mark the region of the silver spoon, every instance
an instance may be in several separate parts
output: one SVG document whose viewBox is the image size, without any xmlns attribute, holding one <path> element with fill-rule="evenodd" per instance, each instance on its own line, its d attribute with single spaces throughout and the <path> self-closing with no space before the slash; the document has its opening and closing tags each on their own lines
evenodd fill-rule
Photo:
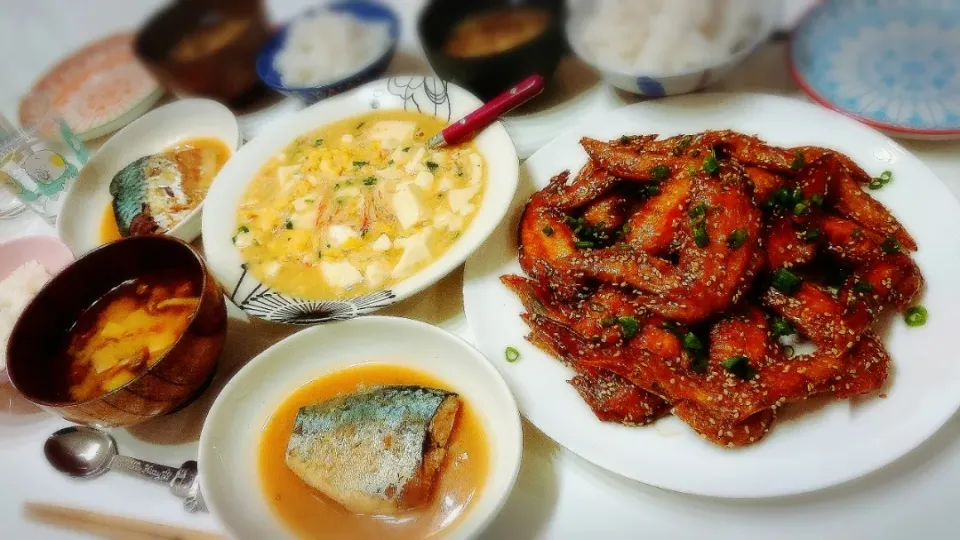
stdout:
<svg viewBox="0 0 960 540">
<path fill-rule="evenodd" d="M 50 464 L 61 472 L 76 478 L 94 478 L 113 468 L 132 474 L 138 475 L 168 485 L 172 493 L 184 500 L 184 506 L 189 512 L 206 511 L 205 505 L 200 494 L 196 461 L 187 461 L 177 468 L 152 463 L 118 454 L 117 445 L 113 437 L 107 433 L 97 429 L 83 426 L 72 426 L 55 431 L 44 443 L 44 453 Z"/>
</svg>

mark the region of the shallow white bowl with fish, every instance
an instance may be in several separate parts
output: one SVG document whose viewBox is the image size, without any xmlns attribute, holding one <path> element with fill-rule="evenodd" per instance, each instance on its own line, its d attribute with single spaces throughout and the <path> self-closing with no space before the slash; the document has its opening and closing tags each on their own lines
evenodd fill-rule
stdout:
<svg viewBox="0 0 960 540">
<path fill-rule="evenodd" d="M 441 536 L 448 538 L 473 538 L 486 528 L 503 506 L 516 480 L 522 452 L 521 424 L 515 402 L 505 382 L 496 370 L 476 349 L 452 334 L 424 323 L 400 318 L 372 316 L 311 328 L 285 339 L 255 358 L 235 375 L 219 395 L 206 418 L 199 445 L 199 463 L 201 490 L 211 512 L 222 522 L 230 537 L 240 539 L 282 539 L 297 536 L 270 505 L 284 502 L 269 500 L 259 471 L 260 445 L 270 419 L 286 399 L 311 381 L 364 364 L 387 364 L 415 370 L 443 382 L 444 388 L 458 394 L 479 419 L 489 450 L 487 473 L 483 484 L 462 516 L 442 530 Z"/>
<path fill-rule="evenodd" d="M 185 99 L 157 108 L 121 129 L 104 144 L 83 168 L 78 177 L 68 190 L 57 220 L 57 233 L 75 255 L 79 256 L 105 243 L 101 234 L 106 209 L 111 206 L 113 198 L 110 192 L 111 181 L 118 172 L 142 157 L 162 152 L 184 141 L 200 139 L 212 139 L 223 143 L 232 155 L 240 143 L 240 132 L 237 120 L 233 113 L 221 103 L 207 99 Z M 200 201 L 189 213 L 166 233 L 187 242 L 195 240 L 199 235 L 204 201 Z"/>
<path fill-rule="evenodd" d="M 346 191 L 361 199 L 391 182 L 385 175 L 389 167 L 406 169 L 406 177 L 397 180 L 398 190 L 413 185 L 411 170 L 402 160 L 411 159 L 419 167 L 426 163 L 437 176 L 436 187 L 444 183 L 445 167 L 430 160 L 436 149 L 425 148 L 425 141 L 439 129 L 477 109 L 482 102 L 464 89 L 434 77 L 406 76 L 374 81 L 343 95 L 323 101 L 275 123 L 239 151 L 223 168 L 210 190 L 201 224 L 207 263 L 233 302 L 249 314 L 273 322 L 307 325 L 352 318 L 400 301 L 434 284 L 465 261 L 467 257 L 483 243 L 504 217 L 518 186 L 519 162 L 514 144 L 499 121 L 484 130 L 465 146 L 443 150 L 482 157 L 482 191 L 469 201 L 472 213 L 447 246 L 430 250 L 430 256 L 419 260 L 417 270 L 397 277 L 398 262 L 388 261 L 392 279 L 376 283 L 365 274 L 372 264 L 349 260 L 345 272 L 336 277 L 327 272 L 331 248 L 339 247 L 334 241 L 319 242 L 318 238 L 337 227 L 357 241 L 370 242 L 380 233 L 367 234 L 359 225 L 344 228 L 340 222 L 365 212 L 360 210 L 331 218 L 324 217 Z M 325 173 L 327 158 L 316 158 L 317 168 L 311 168 L 312 153 L 363 150 L 336 146 L 344 138 L 369 142 L 368 132 L 383 124 L 405 124 L 410 122 L 368 119 L 416 113 L 417 118 L 430 118 L 417 125 L 417 138 L 397 139 L 407 141 L 381 154 L 343 159 L 344 165 L 359 177 L 344 181 L 345 169 Z M 332 295 L 306 294 L 293 289 L 310 280 L 332 282 L 343 277 L 348 284 Z M 412 237 L 397 204 L 398 191 L 391 191 L 381 199 L 392 198 L 397 223 L 394 248 Z M 414 227 L 434 229 L 434 237 L 441 235 L 440 208 L 428 208 Z M 250 233 L 263 233 L 252 242 L 254 246 L 280 245 L 270 258 L 250 259 Z M 359 122 L 356 133 L 321 137 L 322 129 L 334 129 L 350 118 Z M 261 214 L 256 220 L 270 216 L 272 225 L 255 232 L 255 223 L 244 221 L 243 212 Z M 294 247 L 297 243 L 284 244 L 287 231 L 308 236 L 310 247 Z M 467 164 L 447 176 L 477 177 Z M 307 195 L 293 201 L 277 200 L 284 193 L 298 193 L 302 187 Z M 422 192 L 422 200 L 438 205 L 439 192 Z M 397 155 L 397 166 L 386 162 L 387 155 Z M 282 262 L 283 270 L 272 275 L 267 265 L 277 268 Z M 386 169 L 372 168 L 378 158 Z M 290 174 L 280 172 L 292 167 L 296 170 Z M 423 168 L 416 176 L 428 175 Z"/>
</svg>

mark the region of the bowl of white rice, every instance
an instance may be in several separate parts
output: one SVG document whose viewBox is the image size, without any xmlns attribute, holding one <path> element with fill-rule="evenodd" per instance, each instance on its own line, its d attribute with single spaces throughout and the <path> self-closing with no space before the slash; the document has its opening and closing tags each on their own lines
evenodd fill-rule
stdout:
<svg viewBox="0 0 960 540">
<path fill-rule="evenodd" d="M 5 383 L 8 379 L 6 368 L 6 352 L 8 339 L 13 328 L 21 313 L 40 290 L 53 276 L 73 261 L 74 257 L 67 246 L 54 237 L 46 236 L 31 236 L 0 243 L 0 383 Z"/>
<path fill-rule="evenodd" d="M 721 79 L 748 56 L 769 37 L 780 20 L 781 0 L 572 0 L 566 30 L 570 46 L 580 58 L 599 71 L 607 82 L 625 91 L 649 97 L 660 97 L 697 91 Z"/>
<path fill-rule="evenodd" d="M 257 60 L 257 72 L 261 80 L 272 89 L 310 104 L 351 89 L 381 77 L 386 70 L 395 52 L 400 32 L 400 25 L 398 15 L 387 6 L 371 0 L 345 0 L 308 10 L 278 30 L 262 48 Z"/>
</svg>

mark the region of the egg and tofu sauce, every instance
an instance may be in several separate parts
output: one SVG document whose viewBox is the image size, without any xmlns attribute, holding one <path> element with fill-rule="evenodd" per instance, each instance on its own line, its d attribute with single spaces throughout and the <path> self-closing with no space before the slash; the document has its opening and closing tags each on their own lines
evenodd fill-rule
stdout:
<svg viewBox="0 0 960 540">
<path fill-rule="evenodd" d="M 381 290 L 410 276 L 441 256 L 468 227 L 479 207 L 484 191 L 485 162 L 472 144 L 439 149 L 426 148 L 428 138 L 446 126 L 442 121 L 430 115 L 404 111 L 379 111 L 334 123 L 302 136 L 272 158 L 258 172 L 240 202 L 234 241 L 252 276 L 276 291 L 305 299 L 326 300 L 350 298 Z"/>
</svg>

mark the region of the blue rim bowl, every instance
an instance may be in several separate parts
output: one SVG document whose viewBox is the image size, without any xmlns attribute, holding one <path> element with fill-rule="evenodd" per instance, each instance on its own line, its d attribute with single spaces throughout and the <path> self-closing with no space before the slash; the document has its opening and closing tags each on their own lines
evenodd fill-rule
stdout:
<svg viewBox="0 0 960 540">
<path fill-rule="evenodd" d="M 267 41 L 258 54 L 256 68 L 259 78 L 269 87 L 282 94 L 300 99 L 308 105 L 354 88 L 381 77 L 386 71 L 395 53 L 400 33 L 400 24 L 398 15 L 392 10 L 381 3 L 369 0 L 344 0 L 313 8 L 297 16 L 295 20 L 325 10 L 349 14 L 363 21 L 389 23 L 390 45 L 384 53 L 371 63 L 342 79 L 323 85 L 308 87 L 288 87 L 283 84 L 279 73 L 274 66 L 274 59 L 282 48 L 286 41 L 290 23 L 285 24 Z"/>
</svg>

